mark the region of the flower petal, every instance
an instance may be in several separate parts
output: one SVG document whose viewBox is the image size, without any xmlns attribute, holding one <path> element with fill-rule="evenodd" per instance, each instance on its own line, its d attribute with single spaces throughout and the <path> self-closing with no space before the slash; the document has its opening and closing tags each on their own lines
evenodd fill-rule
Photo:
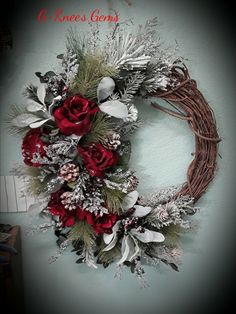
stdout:
<svg viewBox="0 0 236 314">
<path fill-rule="evenodd" d="M 100 110 L 109 115 L 114 117 L 123 119 L 127 117 L 128 115 L 128 110 L 127 106 L 118 100 L 110 100 L 112 101 L 107 101 L 99 105 Z"/>
<path fill-rule="evenodd" d="M 125 197 L 122 203 L 122 208 L 124 211 L 129 209 L 133 207 L 137 201 L 138 199 L 139 193 L 137 191 L 133 191 L 131 192 L 125 196 Z"/>
<path fill-rule="evenodd" d="M 144 232 L 140 232 L 136 229 L 131 229 L 130 233 L 142 242 L 144 243 L 155 242 L 163 242 L 165 239 L 164 235 L 161 233 L 149 230 L 145 228 L 144 227 Z"/>
<path fill-rule="evenodd" d="M 135 208 L 135 212 L 133 214 L 134 217 L 143 217 L 147 215 L 151 212 L 152 208 L 150 207 L 144 207 L 139 205 L 135 205 L 134 208 Z"/>
<path fill-rule="evenodd" d="M 101 103 L 99 102 L 108 98 L 108 97 L 112 95 L 115 88 L 115 84 L 114 80 L 110 77 L 104 77 L 100 82 L 98 85 L 97 90 L 97 94 L 98 102 Z"/>
</svg>

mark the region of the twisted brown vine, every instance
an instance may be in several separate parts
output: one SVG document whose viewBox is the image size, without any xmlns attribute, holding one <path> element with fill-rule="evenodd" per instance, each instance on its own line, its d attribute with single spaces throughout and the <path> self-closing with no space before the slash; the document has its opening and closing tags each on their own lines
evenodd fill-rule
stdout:
<svg viewBox="0 0 236 314">
<path fill-rule="evenodd" d="M 189 195 L 194 198 L 195 202 L 201 197 L 214 177 L 217 166 L 218 144 L 221 140 L 218 135 L 214 113 L 206 100 L 198 88 L 195 80 L 191 79 L 186 67 L 178 67 L 176 66 L 173 71 L 173 76 L 177 81 L 178 83 L 176 87 L 165 92 L 161 91 L 157 91 L 149 95 L 152 96 L 157 97 L 166 101 L 174 107 L 176 111 L 164 107 L 156 103 L 152 103 L 153 107 L 188 122 L 190 128 L 195 135 L 195 152 L 194 157 L 187 170 L 187 180 L 183 185 L 178 195 Z"/>
</svg>

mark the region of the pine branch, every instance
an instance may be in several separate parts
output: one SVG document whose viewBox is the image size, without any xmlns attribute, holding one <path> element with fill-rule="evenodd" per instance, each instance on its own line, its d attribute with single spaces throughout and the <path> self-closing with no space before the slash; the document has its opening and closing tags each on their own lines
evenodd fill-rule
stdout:
<svg viewBox="0 0 236 314">
<path fill-rule="evenodd" d="M 95 237 L 96 239 L 95 233 L 91 226 L 84 219 L 83 221 L 79 221 L 74 225 L 69 233 L 68 240 L 78 242 L 82 241 L 83 243 L 83 248 L 80 259 L 76 262 L 81 262 L 85 263 L 90 267 L 98 268 L 95 264 L 94 257 Z"/>
<path fill-rule="evenodd" d="M 26 86 L 23 92 L 23 96 L 28 97 L 26 98 L 31 99 L 37 102 L 40 102 L 37 95 L 37 87 L 32 84 L 30 84 Z"/>
<path fill-rule="evenodd" d="M 85 55 L 80 62 L 79 69 L 78 73 L 74 80 L 74 82 L 71 88 L 73 93 L 78 93 L 82 95 L 87 98 L 96 99 L 97 95 L 97 87 L 99 83 L 103 77 L 113 77 L 117 76 L 117 71 L 114 67 L 110 66 L 105 63 L 103 58 L 99 56 Z"/>
<path fill-rule="evenodd" d="M 92 128 L 90 132 L 81 139 L 81 143 L 84 145 L 86 145 L 90 143 L 95 143 L 103 140 L 108 137 L 108 136 L 113 130 L 112 124 L 110 123 L 109 119 L 104 113 L 100 112 L 98 112 L 94 117 L 93 119 Z"/>
<path fill-rule="evenodd" d="M 122 190 L 115 189 L 111 189 L 105 186 L 102 189 L 102 196 L 109 210 L 109 212 L 114 213 L 120 214 L 121 210 L 121 206 L 124 198 L 126 194 L 121 191 Z"/>
<path fill-rule="evenodd" d="M 140 71 L 136 71 L 136 72 L 130 74 L 125 80 L 124 85 L 124 89 L 121 93 L 121 101 L 125 102 L 126 103 L 130 102 L 132 99 L 137 93 L 141 85 L 145 78 L 145 77 Z"/>
<path fill-rule="evenodd" d="M 97 263 L 101 263 L 105 266 L 104 267 L 108 266 L 110 263 L 114 262 L 116 258 L 120 256 L 121 252 L 121 246 L 119 242 L 117 242 L 117 243 L 111 250 L 107 251 L 103 251 L 106 245 L 103 241 L 99 249 L 98 253 L 97 258 L 98 256 Z"/>
<path fill-rule="evenodd" d="M 69 233 L 68 238 L 69 240 L 74 241 L 81 241 L 83 242 L 85 246 L 89 247 L 94 245 L 95 235 L 93 228 L 84 220 L 83 221 L 79 221 L 74 224 Z"/>
</svg>

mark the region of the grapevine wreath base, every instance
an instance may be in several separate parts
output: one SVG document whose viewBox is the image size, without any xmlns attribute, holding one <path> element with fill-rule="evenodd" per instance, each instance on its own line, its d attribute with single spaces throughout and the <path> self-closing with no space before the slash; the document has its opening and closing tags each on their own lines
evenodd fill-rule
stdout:
<svg viewBox="0 0 236 314">
<path fill-rule="evenodd" d="M 38 196 L 38 202 L 30 208 L 48 218 L 48 222 L 32 227 L 31 232 L 54 229 L 59 249 L 58 254 L 52 257 L 53 262 L 71 244 L 78 256 L 77 263 L 83 263 L 96 268 L 98 263 L 106 267 L 113 262 L 117 263 L 119 272 L 126 265 L 145 285 L 143 264 L 158 265 L 161 261 L 177 271 L 181 253 L 178 238 L 183 231 L 191 230 L 191 222 L 187 217 L 196 213 L 195 203 L 202 195 L 214 177 L 216 168 L 218 136 L 213 112 L 204 97 L 198 89 L 195 81 L 191 79 L 182 59 L 175 56 L 176 49 L 163 49 L 156 31 L 157 19 L 154 18 L 139 28 L 136 33 L 127 33 L 118 25 L 107 34 L 104 46 L 99 38 L 99 28 L 91 27 L 91 32 L 83 37 L 72 31 L 68 32 L 66 52 L 58 56 L 61 67 L 56 71 L 50 71 L 44 74 L 36 72 L 40 82 L 38 87 L 31 84 L 25 88 L 25 96 L 31 100 L 26 106 L 15 106 L 12 111 L 10 127 L 11 131 L 23 133 L 22 151 L 25 167 L 16 169 L 17 174 L 27 176 L 28 180 L 28 193 Z M 131 152 L 130 135 L 144 124 L 139 118 L 135 102 L 136 97 L 142 97 L 144 106 L 146 97 L 152 97 L 152 106 L 187 122 L 195 137 L 196 147 L 194 157 L 188 169 L 186 182 L 180 187 L 171 187 L 147 196 L 138 195 L 138 180 L 134 171 L 129 168 L 129 160 Z M 162 107 L 157 103 L 158 99 L 163 99 L 172 106 Z"/>
</svg>

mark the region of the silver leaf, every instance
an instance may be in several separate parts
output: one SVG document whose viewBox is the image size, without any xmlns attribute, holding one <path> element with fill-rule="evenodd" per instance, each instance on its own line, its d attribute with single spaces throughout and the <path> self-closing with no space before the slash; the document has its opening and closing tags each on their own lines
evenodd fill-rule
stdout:
<svg viewBox="0 0 236 314">
<path fill-rule="evenodd" d="M 133 191 L 131 192 L 125 196 L 125 197 L 122 203 L 122 208 L 124 211 L 129 209 L 133 207 L 137 201 L 138 199 L 139 193 L 137 191 Z"/>
<path fill-rule="evenodd" d="M 100 110 L 109 115 L 117 118 L 121 118 L 122 119 L 127 118 L 128 114 L 128 107 L 118 100 L 110 100 L 112 101 L 107 101 L 99 105 Z"/>
<path fill-rule="evenodd" d="M 32 100 L 29 104 L 28 103 L 27 110 L 30 112 L 36 112 L 44 109 L 44 107 L 40 104 Z"/>
<path fill-rule="evenodd" d="M 135 212 L 133 214 L 134 217 L 143 217 L 147 215 L 151 212 L 152 208 L 150 207 L 144 207 L 139 205 L 135 205 L 134 208 L 135 208 Z"/>
<path fill-rule="evenodd" d="M 97 94 L 98 102 L 99 102 L 107 98 L 112 95 L 115 88 L 115 84 L 114 80 L 110 77 L 104 77 L 100 82 L 98 85 L 97 90 Z"/>
<path fill-rule="evenodd" d="M 35 122 L 41 120 L 41 118 L 33 114 L 29 113 L 25 113 L 16 117 L 12 120 L 12 124 L 20 128 L 23 128 L 29 126 L 30 124 Z"/>
<path fill-rule="evenodd" d="M 30 128 L 36 128 L 40 127 L 45 123 L 51 119 L 44 119 L 39 121 L 38 121 L 30 124 Z"/>
<path fill-rule="evenodd" d="M 40 101 L 44 104 L 44 102 L 46 94 L 46 89 L 44 84 L 42 84 L 38 87 L 37 92 L 37 96 Z"/>
<path fill-rule="evenodd" d="M 129 235 L 127 235 L 123 237 L 121 250 L 122 254 L 122 255 L 121 259 L 117 262 L 117 265 L 120 265 L 126 261 L 128 257 L 130 250 L 129 239 Z"/>
<path fill-rule="evenodd" d="M 144 243 L 155 242 L 163 242 L 165 239 L 164 235 L 158 232 L 152 231 L 145 228 L 143 228 L 144 230 L 144 232 L 140 232 L 136 229 L 132 229 L 130 230 L 131 234 L 137 238 L 139 240 Z"/>
</svg>

